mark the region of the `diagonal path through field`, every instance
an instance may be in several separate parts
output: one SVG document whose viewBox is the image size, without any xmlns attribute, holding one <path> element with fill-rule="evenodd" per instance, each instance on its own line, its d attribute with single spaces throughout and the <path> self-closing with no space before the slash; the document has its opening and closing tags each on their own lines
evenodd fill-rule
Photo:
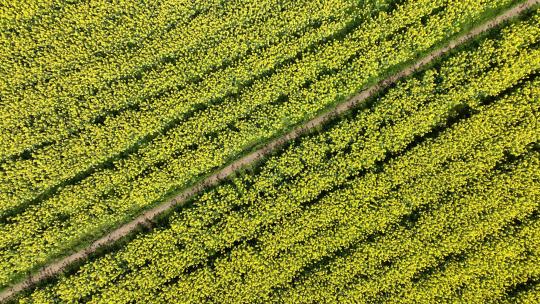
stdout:
<svg viewBox="0 0 540 304">
<path fill-rule="evenodd" d="M 353 97 L 323 113 L 311 120 L 293 129 L 282 136 L 271 141 L 259 149 L 237 160 L 193 186 L 183 191 L 172 199 L 152 209 L 146 211 L 133 220 L 121 226 L 95 241 L 87 247 L 55 262 L 43 268 L 35 274 L 29 276 L 21 282 L 0 292 L 0 301 L 6 301 L 19 292 L 31 287 L 37 283 L 60 273 L 68 266 L 85 259 L 102 247 L 109 245 L 126 236 L 142 225 L 146 225 L 159 215 L 175 207 L 184 203 L 191 197 L 206 188 L 217 184 L 237 170 L 265 157 L 269 154 L 289 141 L 295 139 L 313 129 L 326 123 L 373 96 L 383 89 L 403 78 L 421 69 L 443 55 L 466 42 L 539 4 L 540 0 L 528 0 L 510 9 L 496 17 L 474 28 L 462 35 L 449 41 L 446 45 L 431 52 L 395 74 L 391 75 Z"/>
</svg>

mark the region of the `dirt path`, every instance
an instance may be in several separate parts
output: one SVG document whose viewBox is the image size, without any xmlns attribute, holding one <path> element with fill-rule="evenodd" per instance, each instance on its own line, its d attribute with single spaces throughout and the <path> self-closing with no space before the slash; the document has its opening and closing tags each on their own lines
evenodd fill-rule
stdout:
<svg viewBox="0 0 540 304">
<path fill-rule="evenodd" d="M 367 89 L 350 99 L 338 105 L 330 111 L 320 115 L 267 144 L 258 150 L 241 158 L 192 187 L 185 190 L 173 199 L 145 212 L 130 222 L 121 226 L 107 235 L 95 241 L 88 247 L 53 263 L 19 283 L 0 292 L 0 301 L 6 301 L 22 290 L 29 288 L 38 282 L 62 272 L 65 267 L 78 261 L 85 259 L 99 248 L 112 243 L 127 235 L 141 225 L 145 225 L 160 214 L 184 202 L 189 198 L 205 188 L 215 185 L 238 169 L 264 157 L 283 144 L 304 134 L 313 128 L 321 125 L 352 108 L 361 102 L 371 97 L 382 89 L 399 80 L 410 75 L 451 50 L 484 32 L 520 14 L 535 5 L 540 4 L 540 0 L 528 0 L 493 19 L 474 28 L 465 34 L 448 42 L 446 46 L 433 51 L 398 73 L 392 75 Z"/>
</svg>

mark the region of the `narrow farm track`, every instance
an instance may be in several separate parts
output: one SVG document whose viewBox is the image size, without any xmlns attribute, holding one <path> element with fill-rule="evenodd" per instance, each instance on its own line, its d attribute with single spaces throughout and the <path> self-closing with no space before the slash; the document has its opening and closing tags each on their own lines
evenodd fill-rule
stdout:
<svg viewBox="0 0 540 304">
<path fill-rule="evenodd" d="M 512 18 L 517 16 L 535 5 L 540 4 L 540 0 L 529 0 L 508 10 L 502 14 L 476 27 L 472 28 L 469 32 L 450 41 L 443 47 L 435 50 L 403 69 L 361 92 L 357 95 L 309 121 L 295 128 L 286 134 L 273 140 L 256 151 L 239 159 L 195 185 L 185 190 L 172 199 L 152 209 L 146 211 L 130 222 L 123 225 L 97 240 L 87 247 L 71 255 L 61 259 L 43 268 L 38 272 L 28 277 L 23 281 L 0 292 L 0 301 L 6 301 L 18 293 L 33 286 L 43 280 L 61 273 L 67 266 L 85 259 L 97 250 L 114 242 L 124 237 L 142 225 L 146 225 L 159 215 L 178 205 L 183 204 L 192 196 L 206 188 L 217 184 L 240 168 L 248 165 L 266 156 L 289 141 L 295 139 L 311 130 L 324 124 L 373 96 L 383 89 L 403 78 L 421 69 L 443 55 L 464 43 Z"/>
</svg>

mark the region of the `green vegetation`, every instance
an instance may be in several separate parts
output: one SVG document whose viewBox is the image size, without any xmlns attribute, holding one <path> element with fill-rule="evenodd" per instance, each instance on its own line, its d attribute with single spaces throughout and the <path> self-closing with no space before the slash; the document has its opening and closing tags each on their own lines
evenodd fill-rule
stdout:
<svg viewBox="0 0 540 304">
<path fill-rule="evenodd" d="M 143 233 L 120 248 L 86 262 L 77 270 L 44 285 L 19 299 L 23 303 L 85 302 L 102 303 L 150 302 L 155 303 L 210 302 L 230 303 L 271 302 L 389 302 L 422 303 L 451 301 L 470 303 L 503 302 L 533 302 L 540 297 L 540 169 L 540 49 L 540 14 L 538 10 L 438 62 L 429 69 L 400 82 L 346 117 L 338 119 L 319 132 L 301 138 L 258 165 L 195 198 L 190 205 L 176 211 L 151 231 Z M 307 86 L 296 89 L 292 80 L 282 90 L 299 90 L 275 93 L 287 97 L 282 106 L 291 103 L 291 109 L 315 109 L 349 94 L 379 72 L 365 70 L 366 64 L 388 47 L 381 42 L 375 53 L 361 52 L 351 61 Z M 88 227 L 87 216 L 95 217 L 95 223 L 118 215 L 112 212 L 105 216 L 84 209 L 87 214 L 62 219 L 62 224 L 37 231 L 33 214 L 23 212 L 1 232 L 3 248 L 18 248 L 3 255 L 5 261 L 22 251 L 21 262 L 30 252 L 20 248 L 43 248 L 43 241 L 78 233 Z M 196 166 L 177 155 L 158 171 L 152 171 L 127 184 L 151 201 L 154 194 L 159 197 L 186 164 Z M 405 61 L 413 54 L 398 46 L 389 50 L 391 65 Z M 403 31 L 387 39 L 402 43 L 417 28 L 401 24 Z M 117 196 L 103 198 L 93 206 L 110 206 L 122 202 Z M 438 13 L 418 22 L 428 24 L 430 19 L 450 13 L 448 2 Z M 390 17 L 384 25 L 358 34 L 369 35 L 398 21 Z M 222 144 L 237 148 L 239 137 L 228 135 Z M 431 12 L 437 1 L 426 2 L 418 7 Z M 236 136 L 260 129 L 237 127 Z M 111 180 L 110 189 L 121 194 L 121 186 Z M 51 213 L 63 205 L 57 204 L 40 209 Z M 204 154 L 190 153 L 185 155 L 195 162 Z M 405 4 L 394 8 L 393 14 L 406 10 L 409 6 Z M 473 1 L 458 1 L 470 9 Z M 127 159 L 120 162 L 128 168 L 132 164 Z M 273 112 L 262 112 L 270 120 Z M 40 236 L 30 241 L 26 235 Z M 423 1 L 412 1 L 411 8 Z M 264 83 L 273 83 L 272 75 Z M 360 49 L 362 40 L 355 42 Z"/>
<path fill-rule="evenodd" d="M 342 100 L 456 35 L 470 26 L 517 2 L 509 0 L 442 1 L 438 0 L 392 1 L 388 0 L 268 1 L 188 1 L 162 1 L 154 6 L 130 1 L 84 1 L 28 3 L 20 15 L 10 5 L 2 14 L 8 18 L 1 23 L 3 60 L 0 64 L 5 76 L 0 83 L 0 202 L 0 286 L 5 286 L 126 221 L 240 156 L 253 147 L 280 134 Z M 508 58 L 486 52 L 496 65 L 516 65 L 500 71 L 501 87 L 506 88 L 538 67 L 537 52 L 533 46 L 539 33 L 533 17 L 526 31 L 514 34 L 508 47 L 500 49 Z M 486 83 L 492 75 L 482 73 L 488 63 L 478 58 L 464 70 L 469 78 L 478 80 L 477 86 L 457 93 L 441 86 L 442 91 L 458 96 L 450 106 L 424 111 L 432 121 L 403 127 L 426 130 L 445 121 L 444 112 L 452 113 L 464 103 L 461 94 L 470 98 L 491 94 L 500 87 Z M 381 146 L 378 138 L 370 137 L 374 150 L 369 159 L 380 160 L 382 150 L 398 148 Z M 341 173 L 334 173 L 335 183 L 342 182 Z M 376 128 L 389 125 L 389 121 L 367 128 Z M 439 76 L 432 76 L 434 86 Z M 89 8 L 97 13 L 87 15 Z M 460 77 L 449 72 L 448 77 Z"/>
</svg>

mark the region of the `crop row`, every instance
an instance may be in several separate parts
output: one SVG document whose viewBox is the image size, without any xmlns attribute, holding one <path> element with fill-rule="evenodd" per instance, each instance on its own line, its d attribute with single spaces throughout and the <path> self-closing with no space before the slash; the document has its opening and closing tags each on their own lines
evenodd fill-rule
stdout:
<svg viewBox="0 0 540 304">
<path fill-rule="evenodd" d="M 445 244 L 444 251 L 424 252 L 418 269 L 408 268 L 409 264 L 389 263 L 383 255 L 373 255 L 374 264 L 357 263 L 359 267 L 382 264 L 387 268 L 366 269 L 380 275 L 373 276 L 374 283 L 351 284 L 351 295 L 371 297 L 388 291 L 388 281 L 376 281 L 389 277 L 406 282 L 419 271 L 435 264 L 446 256 L 504 236 L 499 230 L 516 220 L 527 222 L 538 208 L 534 190 L 538 182 L 533 172 L 539 160 L 534 144 L 538 142 L 539 79 L 534 75 L 538 54 L 526 44 L 528 22 L 521 22 L 506 28 L 498 39 L 484 40 L 477 49 L 458 53 L 418 77 L 402 82 L 352 118 L 342 120 L 329 130 L 300 140 L 278 156 L 269 159 L 255 175 L 241 175 L 203 195 L 190 207 L 175 214 L 168 226 L 137 238 L 118 251 L 84 265 L 77 273 L 34 293 L 34 300 L 40 302 L 93 300 L 97 302 L 161 299 L 164 303 L 183 300 L 200 301 L 211 299 L 228 302 L 268 301 L 274 297 L 306 300 L 301 292 L 294 298 L 295 282 L 309 282 L 309 276 L 320 266 L 360 247 L 368 249 L 373 239 L 399 246 L 393 239 L 410 235 L 417 225 L 423 225 L 418 237 L 394 252 L 398 257 L 413 254 L 406 250 L 424 238 L 435 238 L 446 233 L 463 242 Z M 498 176 L 506 171 L 515 172 L 506 174 L 523 187 L 515 190 L 523 194 L 523 200 L 511 200 L 512 190 L 502 186 Z M 447 204 L 472 204 L 451 217 L 436 219 Z M 510 198 L 502 202 L 493 202 L 492 213 L 482 214 L 477 207 L 490 201 L 488 195 Z M 484 182 L 493 180 L 496 187 L 491 193 L 483 187 Z M 515 157 L 516 168 L 498 168 Z M 476 227 L 484 227 L 483 235 L 474 234 Z M 45 239 L 54 234 L 46 234 L 33 239 Z M 462 229 L 452 224 L 465 221 Z M 420 213 L 421 220 L 414 220 L 415 213 Z M 511 213 L 505 208 L 510 205 L 515 207 Z M 437 227 L 446 221 L 448 226 Z"/>
</svg>

